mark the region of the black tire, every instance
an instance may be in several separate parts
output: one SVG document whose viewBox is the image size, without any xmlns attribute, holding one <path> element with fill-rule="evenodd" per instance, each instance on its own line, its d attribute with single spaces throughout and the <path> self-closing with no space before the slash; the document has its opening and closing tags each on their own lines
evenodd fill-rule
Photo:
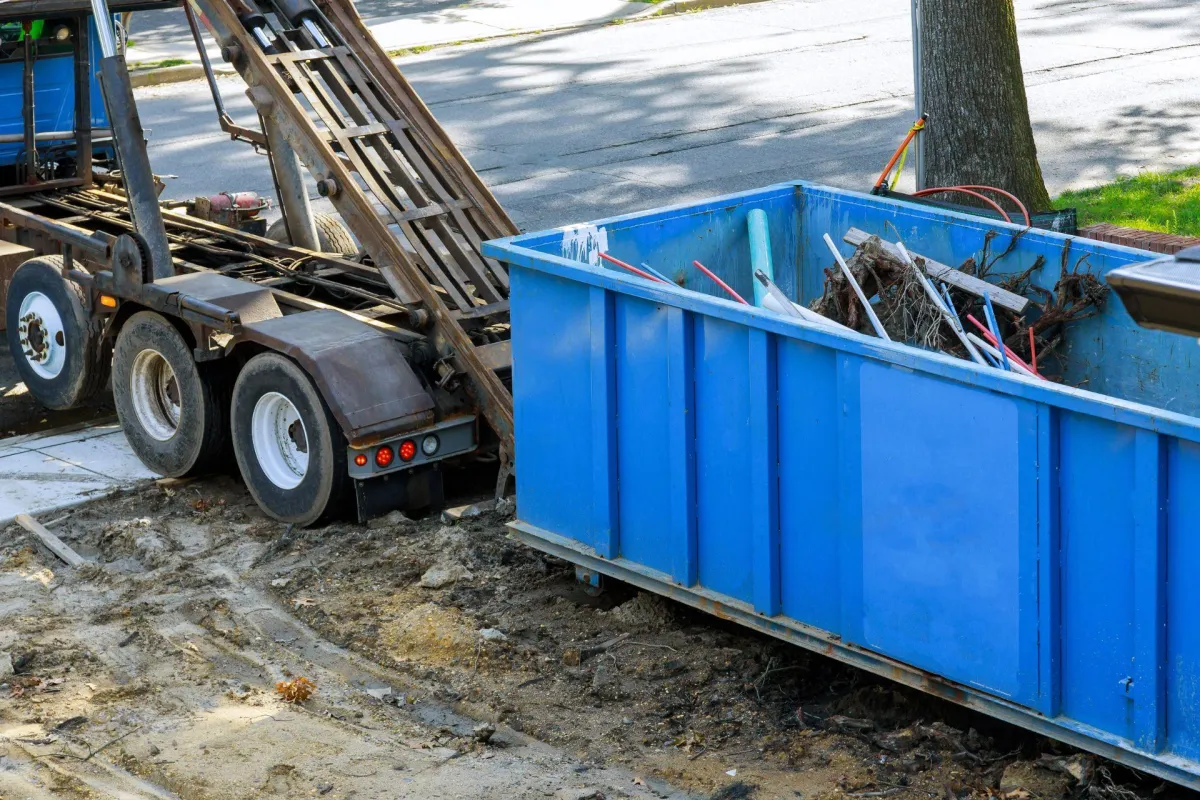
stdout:
<svg viewBox="0 0 1200 800">
<path fill-rule="evenodd" d="M 347 465 L 347 448 L 339 426 L 319 392 L 304 371 L 292 361 L 276 353 L 264 353 L 254 357 L 242 368 L 233 390 L 231 429 L 236 459 L 246 486 L 262 510 L 277 520 L 308 526 L 341 513 L 350 483 Z M 293 423 L 274 432 L 277 437 L 284 433 L 307 460 L 302 470 L 286 458 L 273 460 L 270 426 L 264 420 L 285 420 L 289 417 L 273 416 L 271 405 L 280 403 L 276 396 L 282 396 L 291 406 L 290 412 L 283 406 L 283 413 L 295 414 L 304 427 L 297 429 Z M 261 453 L 255 442 L 255 431 L 267 438 Z"/>
<path fill-rule="evenodd" d="M 320 252 L 343 255 L 356 255 L 359 250 L 358 245 L 338 215 L 318 213 L 314 215 L 314 223 L 317 230 Z M 284 221 L 282 217 L 267 228 L 266 237 L 278 242 L 285 243 L 289 241 Z"/>
<path fill-rule="evenodd" d="M 61 256 L 45 256 L 28 260 L 16 270 L 9 285 L 5 306 L 8 345 L 19 375 L 32 395 L 41 403 L 52 410 L 64 410 L 80 406 L 104 388 L 110 372 L 112 355 L 109 341 L 89 333 L 84 289 L 62 276 L 63 260 Z M 46 306 L 40 298 L 48 300 L 57 316 L 57 322 L 47 322 L 36 310 Z M 36 304 L 25 308 L 33 320 L 22 320 L 22 307 L 28 299 Z M 52 325 L 55 333 L 48 337 L 43 334 Z"/>
<path fill-rule="evenodd" d="M 155 312 L 141 311 L 129 318 L 117 335 L 113 363 L 113 392 L 116 409 L 131 448 L 149 469 L 167 477 L 183 477 L 215 470 L 227 461 L 229 440 L 227 423 L 229 388 L 228 366 L 221 361 L 199 365 L 194 361 L 191 346 L 169 320 Z M 146 385 L 166 374 L 160 369 L 163 361 L 173 374 L 173 386 L 167 380 L 163 394 L 150 391 Z M 167 394 L 177 407 L 177 419 L 172 420 L 167 413 Z"/>
</svg>

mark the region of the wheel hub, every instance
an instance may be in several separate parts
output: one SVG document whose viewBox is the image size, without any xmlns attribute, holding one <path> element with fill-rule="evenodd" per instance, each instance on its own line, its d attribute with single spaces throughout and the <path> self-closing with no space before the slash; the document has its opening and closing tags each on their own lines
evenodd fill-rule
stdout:
<svg viewBox="0 0 1200 800">
<path fill-rule="evenodd" d="M 53 379 L 60 374 L 65 364 L 67 353 L 64 325 L 61 317 L 50 298 L 39 292 L 31 292 L 22 300 L 18 321 L 18 337 L 22 352 L 35 374 L 44 379 Z"/>
<path fill-rule="evenodd" d="M 307 473 L 309 461 L 309 446 L 306 429 L 295 405 L 283 394 L 276 392 L 266 392 L 256 403 L 251 416 L 251 439 L 255 457 L 264 474 L 273 484 L 283 489 L 293 489 L 302 482 Z"/>
<path fill-rule="evenodd" d="M 137 353 L 133 361 L 130 378 L 130 400 L 139 423 L 149 435 L 159 441 L 168 441 L 176 434 L 181 417 L 181 398 L 177 378 L 170 365 L 160 353 L 150 348 Z"/>
</svg>

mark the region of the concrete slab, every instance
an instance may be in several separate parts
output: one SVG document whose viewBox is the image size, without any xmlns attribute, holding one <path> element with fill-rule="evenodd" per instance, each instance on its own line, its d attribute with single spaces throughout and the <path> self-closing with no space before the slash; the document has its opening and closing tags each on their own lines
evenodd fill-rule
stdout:
<svg viewBox="0 0 1200 800">
<path fill-rule="evenodd" d="M 115 489 L 158 477 L 145 468 L 130 449 L 124 434 L 114 422 L 89 428 L 75 428 L 0 440 L 0 525 L 5 524 L 21 512 L 36 516 L 91 500 Z"/>
<path fill-rule="evenodd" d="M 27 451 L 0 457 L 0 524 L 5 524 L 21 513 L 38 514 L 77 504 L 116 488 L 114 482 L 106 477 L 82 467 L 36 451 Z"/>
<path fill-rule="evenodd" d="M 94 472 L 121 484 L 133 481 L 150 480 L 160 477 L 147 469 L 131 450 L 124 433 L 118 426 L 116 431 L 71 442 L 48 447 L 39 447 L 37 452 Z"/>
<path fill-rule="evenodd" d="M 43 451 L 62 445 L 113 434 L 121 431 L 120 423 L 114 421 L 93 426 L 74 426 L 70 429 L 63 431 L 50 431 L 43 434 L 23 437 L 20 445 L 26 449 L 35 449 Z M 1 445 L 5 440 L 0 440 Z"/>
</svg>

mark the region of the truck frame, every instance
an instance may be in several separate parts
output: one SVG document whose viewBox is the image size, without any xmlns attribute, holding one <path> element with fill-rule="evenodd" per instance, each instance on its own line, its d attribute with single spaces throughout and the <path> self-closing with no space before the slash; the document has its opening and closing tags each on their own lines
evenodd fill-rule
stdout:
<svg viewBox="0 0 1200 800">
<path fill-rule="evenodd" d="M 441 468 L 449 461 L 499 461 L 498 492 L 513 473 L 513 443 L 507 271 L 500 263 L 481 254 L 482 241 L 517 233 L 512 222 L 346 0 L 270 0 L 256 5 L 237 0 L 189 0 L 183 3 L 207 76 L 222 130 L 268 154 L 283 216 L 283 243 L 249 231 L 235 194 L 189 203 L 160 202 L 125 62 L 110 23 L 113 13 L 179 5 L 174 2 L 18 0 L 0 5 L 0 21 L 22 24 L 22 134 L 8 185 L 0 185 L 0 238 L 28 250 L 7 284 L 5 302 L 10 350 L 31 393 L 51 409 L 66 409 L 84 402 L 111 378 L 116 409 L 133 450 L 151 470 L 176 478 L 210 470 L 234 457 L 251 494 L 267 514 L 284 521 L 309 525 L 343 511 L 352 499 L 359 518 L 441 504 Z M 41 46 L 32 33 L 35 19 L 73 50 L 74 129 L 38 132 L 33 77 Z M 205 48 L 202 25 L 246 82 L 259 125 L 238 125 L 226 111 Z M 302 177 L 306 167 L 361 247 L 360 253 L 320 252 L 325 230 L 312 212 Z M 111 151 L 94 147 L 94 70 L 110 130 Z"/>
</svg>

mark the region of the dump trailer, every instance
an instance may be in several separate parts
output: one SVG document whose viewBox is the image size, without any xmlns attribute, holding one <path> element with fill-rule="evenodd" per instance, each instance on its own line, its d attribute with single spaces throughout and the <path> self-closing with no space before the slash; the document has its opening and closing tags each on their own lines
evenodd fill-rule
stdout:
<svg viewBox="0 0 1200 800">
<path fill-rule="evenodd" d="M 263 204 L 238 193 L 217 194 L 188 203 L 161 203 L 112 14 L 178 3 L 16 0 L 0 4 L 0 21 L 10 40 L 0 57 L 0 90 L 20 99 L 0 112 L 1 140 L 18 146 L 0 152 L 0 263 L 22 262 L 4 281 L 7 339 L 18 369 L 32 395 L 54 410 L 78 406 L 111 381 L 115 406 L 132 448 L 148 467 L 166 476 L 186 476 L 236 462 L 250 492 L 266 513 L 281 520 L 307 525 L 354 506 L 359 517 L 439 505 L 446 463 L 472 460 L 498 462 L 502 488 L 513 467 L 507 272 L 480 252 L 483 241 L 517 232 L 506 214 L 347 2 L 200 0 L 183 5 L 207 74 L 219 123 L 231 136 L 268 154 L 283 217 L 271 238 L 253 223 Z M 242 125 L 227 114 L 206 53 L 205 28 L 243 78 L 259 118 Z M 306 169 L 339 213 L 334 219 L 314 214 L 303 183 Z M 50 75 L 72 111 L 68 121 L 43 115 Z"/>
</svg>

